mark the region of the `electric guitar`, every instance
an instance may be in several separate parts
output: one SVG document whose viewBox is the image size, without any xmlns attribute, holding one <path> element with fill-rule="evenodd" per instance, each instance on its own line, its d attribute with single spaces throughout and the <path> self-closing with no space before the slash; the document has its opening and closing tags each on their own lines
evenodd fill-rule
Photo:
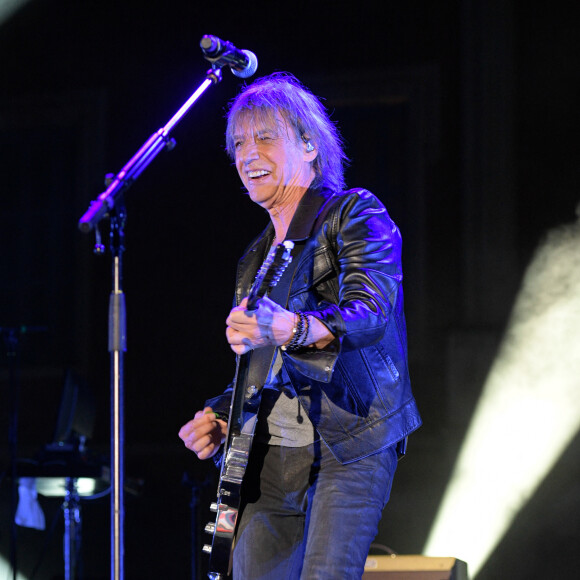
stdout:
<svg viewBox="0 0 580 580">
<path fill-rule="evenodd" d="M 234 536 L 240 504 L 240 494 L 242 482 L 246 469 L 253 439 L 261 397 L 261 389 L 266 378 L 275 347 L 264 347 L 236 357 L 236 368 L 225 444 L 217 493 L 217 501 L 211 505 L 211 510 L 216 513 L 216 520 L 206 525 L 205 531 L 212 536 L 212 543 L 203 546 L 203 551 L 210 555 L 208 577 L 213 580 L 224 580 L 231 571 L 231 565 Z M 256 309 L 260 299 L 275 287 L 292 259 L 291 252 L 294 246 L 293 242 L 286 241 L 273 248 L 258 272 L 248 296 L 247 310 L 251 311 Z M 263 375 L 256 381 L 255 372 L 250 369 L 250 359 L 254 359 L 252 368 Z"/>
</svg>

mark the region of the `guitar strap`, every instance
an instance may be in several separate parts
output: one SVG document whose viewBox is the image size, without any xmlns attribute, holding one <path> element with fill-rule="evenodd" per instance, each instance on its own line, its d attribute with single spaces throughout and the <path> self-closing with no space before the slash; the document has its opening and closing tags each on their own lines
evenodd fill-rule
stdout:
<svg viewBox="0 0 580 580">
<path fill-rule="evenodd" d="M 253 434 L 255 428 L 261 397 L 261 392 L 267 380 L 276 352 L 277 346 L 267 346 L 251 352 L 245 384 L 244 407 L 241 429 L 241 433 Z M 292 252 L 292 262 L 285 270 L 280 280 L 268 295 L 270 299 L 284 307 L 286 307 L 296 267 L 304 246 L 304 242 L 296 242 Z"/>
<path fill-rule="evenodd" d="M 306 243 L 307 235 L 320 227 L 332 204 L 332 196 L 328 197 L 315 195 L 309 196 L 307 203 L 300 205 L 290 225 L 287 235 L 289 239 L 294 241 L 294 247 L 291 253 L 292 257 L 292 262 L 285 270 L 281 278 L 268 295 L 275 303 L 287 308 L 290 291 L 297 266 Z M 274 360 L 277 347 L 264 347 L 250 353 L 245 384 L 244 400 L 241 425 L 241 432 L 253 435 L 257 420 L 257 416 L 261 399 L 261 391 L 267 379 Z M 316 217 L 313 226 L 307 217 L 315 211 Z M 303 230 L 303 226 L 309 223 L 308 231 Z"/>
</svg>

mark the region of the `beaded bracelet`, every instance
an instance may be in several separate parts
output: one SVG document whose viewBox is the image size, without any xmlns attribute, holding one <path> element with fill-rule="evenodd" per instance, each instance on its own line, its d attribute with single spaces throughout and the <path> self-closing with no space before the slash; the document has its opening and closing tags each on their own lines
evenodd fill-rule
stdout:
<svg viewBox="0 0 580 580">
<path fill-rule="evenodd" d="M 296 349 L 301 338 L 302 332 L 303 332 L 304 320 L 301 312 L 295 310 L 294 314 L 298 319 L 292 331 L 293 333 L 292 339 L 290 341 L 287 345 L 282 345 L 282 350 L 287 351 L 291 351 Z"/>
<path fill-rule="evenodd" d="M 294 313 L 298 320 L 292 331 L 293 335 L 291 341 L 286 345 L 282 345 L 281 348 L 284 351 L 293 351 L 298 349 L 303 346 L 307 339 L 309 330 L 309 323 L 308 316 L 300 311 L 295 311 Z"/>
<path fill-rule="evenodd" d="M 310 325 L 308 315 L 305 314 L 301 312 L 300 315 L 303 317 L 304 321 L 304 329 L 302 335 L 302 337 L 297 346 L 297 348 L 303 347 L 307 340 L 309 331 L 309 327 Z"/>
</svg>

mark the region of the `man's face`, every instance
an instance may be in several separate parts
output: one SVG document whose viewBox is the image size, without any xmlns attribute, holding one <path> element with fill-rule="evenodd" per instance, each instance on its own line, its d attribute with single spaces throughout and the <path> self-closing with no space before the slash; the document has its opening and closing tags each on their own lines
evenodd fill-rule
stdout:
<svg viewBox="0 0 580 580">
<path fill-rule="evenodd" d="M 235 161 L 239 175 L 252 200 L 267 210 L 291 198 L 297 192 L 303 193 L 309 186 L 314 176 L 311 162 L 316 156 L 316 152 L 306 152 L 305 143 L 296 136 L 294 129 L 288 125 L 281 115 L 277 114 L 269 121 L 247 118 L 242 121 L 234 133 Z"/>
</svg>

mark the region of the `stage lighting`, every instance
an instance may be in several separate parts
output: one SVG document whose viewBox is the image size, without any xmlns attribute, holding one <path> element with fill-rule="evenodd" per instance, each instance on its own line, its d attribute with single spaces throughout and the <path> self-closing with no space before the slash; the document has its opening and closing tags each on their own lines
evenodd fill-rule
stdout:
<svg viewBox="0 0 580 580">
<path fill-rule="evenodd" d="M 29 0 L 0 0 L 0 25 L 5 21 L 9 19 L 15 12 L 26 4 Z"/>
<path fill-rule="evenodd" d="M 0 557 L 0 578 L 12 579 L 14 575 L 10 565 L 1 555 Z M 28 577 L 18 573 L 17 576 L 17 580 L 28 580 Z"/>
<path fill-rule="evenodd" d="M 498 354 L 490 370 L 479 402 L 423 553 L 427 555 L 454 555 L 468 563 L 471 576 L 475 577 L 524 505 L 528 502 L 580 428 L 580 227 L 579 223 L 553 230 L 537 251 L 526 273 Z"/>
</svg>

